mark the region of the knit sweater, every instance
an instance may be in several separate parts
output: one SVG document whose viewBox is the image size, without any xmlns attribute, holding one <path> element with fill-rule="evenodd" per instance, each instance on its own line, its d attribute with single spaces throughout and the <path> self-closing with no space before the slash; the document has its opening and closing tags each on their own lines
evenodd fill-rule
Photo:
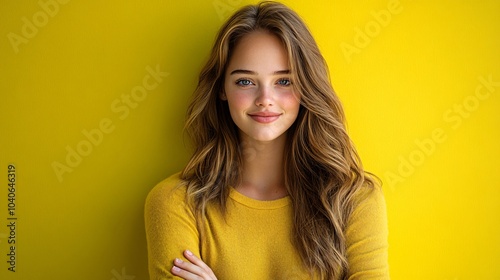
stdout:
<svg viewBox="0 0 500 280">
<path fill-rule="evenodd" d="M 197 228 L 194 214 L 185 199 L 186 187 L 180 185 L 179 173 L 163 181 L 153 188 L 146 199 L 145 210 L 145 220 L 148 249 L 149 275 L 151 280 L 170 279 L 179 279 L 170 273 L 175 258 L 183 258 L 183 251 L 188 249 L 198 256 L 212 269 L 219 280 L 309 279 L 309 274 L 291 240 L 292 216 L 292 203 L 289 197 L 268 201 L 256 200 L 245 196 L 231 187 L 227 207 L 227 213 L 224 218 L 213 204 L 207 207 L 202 241 Z M 349 279 L 390 279 L 387 260 L 387 224 L 385 203 L 382 192 L 379 188 L 367 189 L 361 192 L 359 202 L 349 218 L 346 230 L 347 254 L 349 265 Z"/>
</svg>

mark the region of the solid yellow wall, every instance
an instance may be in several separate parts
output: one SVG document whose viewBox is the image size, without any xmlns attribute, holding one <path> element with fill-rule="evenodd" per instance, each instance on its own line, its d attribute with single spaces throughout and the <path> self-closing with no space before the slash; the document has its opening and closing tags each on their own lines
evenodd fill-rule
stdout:
<svg viewBox="0 0 500 280">
<path fill-rule="evenodd" d="M 0 12 L 0 95 L 0 167 L 3 184 L 0 193 L 0 279 L 147 279 L 147 262 L 142 210 L 145 196 L 157 182 L 182 168 L 189 155 L 188 140 L 183 137 L 182 128 L 186 107 L 200 68 L 207 56 L 215 34 L 224 19 L 238 7 L 250 2 L 234 0 L 196 1 L 39 1 L 2 1 Z M 284 1 L 300 13 L 312 30 L 329 65 L 334 87 L 344 103 L 350 132 L 368 169 L 383 179 L 389 215 L 391 275 L 393 279 L 500 279 L 500 238 L 500 179 L 498 166 L 500 133 L 500 70 L 499 1 L 412 1 L 408 0 L 346 1 L 291 1 Z M 11 249 L 15 245 L 15 272 L 8 271 Z M 9 195 L 15 198 L 12 216 L 9 211 Z M 8 180 L 15 177 L 15 188 L 8 187 Z"/>
</svg>

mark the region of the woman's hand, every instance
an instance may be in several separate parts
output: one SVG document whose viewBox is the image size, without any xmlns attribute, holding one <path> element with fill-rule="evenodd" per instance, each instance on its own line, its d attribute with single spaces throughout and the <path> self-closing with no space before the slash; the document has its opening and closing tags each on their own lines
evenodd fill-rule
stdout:
<svg viewBox="0 0 500 280">
<path fill-rule="evenodd" d="M 191 251 L 185 249 L 184 254 L 188 262 L 182 260 L 178 258 L 174 260 L 174 265 L 171 270 L 172 274 L 173 274 L 186 280 L 196 280 L 200 279 L 207 280 L 218 280 L 210 268 L 200 259 L 195 256 Z"/>
</svg>

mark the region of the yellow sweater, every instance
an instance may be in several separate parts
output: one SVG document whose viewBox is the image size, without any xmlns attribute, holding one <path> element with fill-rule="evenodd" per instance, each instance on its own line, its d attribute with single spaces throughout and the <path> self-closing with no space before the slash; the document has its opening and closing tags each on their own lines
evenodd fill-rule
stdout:
<svg viewBox="0 0 500 280">
<path fill-rule="evenodd" d="M 192 211 L 185 201 L 185 187 L 176 188 L 179 184 L 179 173 L 159 183 L 148 195 L 145 206 L 145 219 L 148 249 L 150 280 L 175 279 L 170 272 L 175 258 L 183 258 L 183 251 L 188 249 L 201 258 L 212 269 L 219 280 L 310 279 L 298 253 L 291 242 L 290 230 L 292 225 L 292 209 L 290 197 L 269 201 L 261 201 L 249 198 L 232 189 L 228 200 L 226 221 L 212 205 L 207 208 L 207 217 L 205 221 L 205 238 L 201 242 Z M 346 231 L 350 272 L 349 279 L 389 279 L 387 259 L 387 224 L 384 198 L 381 189 L 369 190 L 365 199 L 354 211 L 350 218 Z"/>
</svg>

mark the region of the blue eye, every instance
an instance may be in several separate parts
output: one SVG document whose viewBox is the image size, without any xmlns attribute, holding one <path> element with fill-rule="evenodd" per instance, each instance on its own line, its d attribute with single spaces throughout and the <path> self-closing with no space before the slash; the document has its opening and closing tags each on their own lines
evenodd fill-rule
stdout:
<svg viewBox="0 0 500 280">
<path fill-rule="evenodd" d="M 236 82 L 237 85 L 242 86 L 249 86 L 253 84 L 250 80 L 246 79 L 238 79 Z"/>
<path fill-rule="evenodd" d="M 291 83 L 290 79 L 289 79 L 284 78 L 279 80 L 278 81 L 277 83 L 282 86 L 287 86 L 291 85 Z"/>
</svg>

